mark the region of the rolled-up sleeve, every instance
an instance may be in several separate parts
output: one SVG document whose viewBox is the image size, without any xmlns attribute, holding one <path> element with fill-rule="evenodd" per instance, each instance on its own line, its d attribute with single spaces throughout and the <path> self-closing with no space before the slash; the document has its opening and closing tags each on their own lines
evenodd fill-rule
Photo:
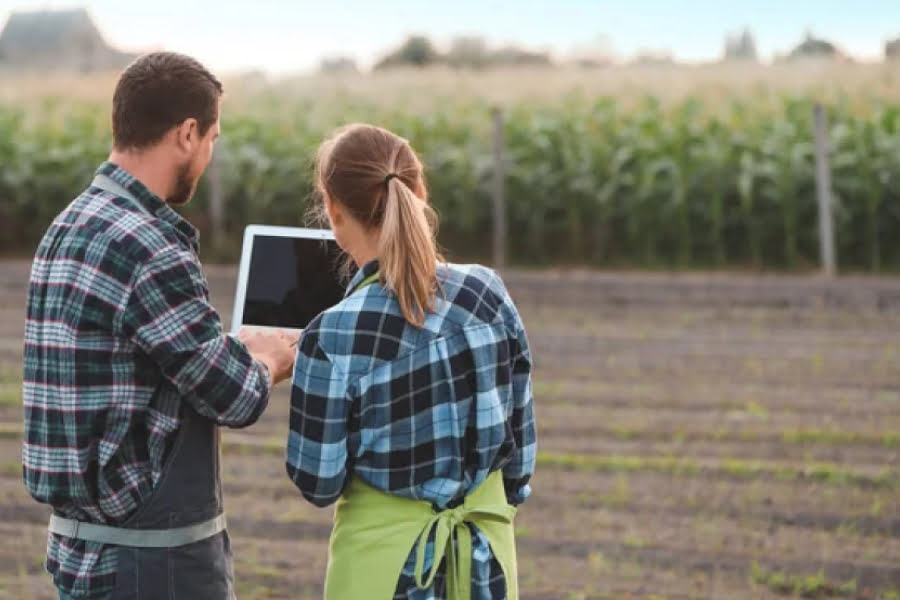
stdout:
<svg viewBox="0 0 900 600">
<path fill-rule="evenodd" d="M 253 359 L 242 342 L 224 333 L 219 315 L 209 302 L 206 283 L 195 256 L 188 250 L 173 246 L 157 253 L 136 271 L 128 299 L 119 316 L 119 327 L 123 335 L 139 347 L 158 367 L 163 375 L 198 413 L 222 425 L 236 428 L 248 426 L 256 421 L 267 406 L 271 385 L 270 375 L 265 365 Z"/>
<path fill-rule="evenodd" d="M 530 351 L 524 329 L 520 329 L 518 337 L 512 342 L 518 351 L 513 353 L 512 386 L 512 415 L 510 419 L 514 440 L 517 448 L 512 460 L 503 467 L 504 482 L 508 500 L 513 505 L 521 504 L 531 493 L 529 482 L 535 468 L 537 449 L 537 444 L 531 381 L 532 364 Z"/>
<path fill-rule="evenodd" d="M 315 333 L 308 329 L 299 345 L 293 379 L 286 462 L 287 473 L 306 499 L 317 506 L 326 506 L 336 501 L 343 491 L 347 472 L 347 420 L 350 403 L 348 399 L 345 380 L 319 345 Z"/>
<path fill-rule="evenodd" d="M 504 485 L 509 503 L 515 505 L 523 503 L 531 494 L 530 480 L 534 473 L 537 455 L 537 434 L 535 421 L 532 382 L 533 359 L 525 328 L 517 308 L 503 281 L 496 272 L 490 271 L 492 283 L 495 290 L 503 299 L 503 311 L 509 337 L 511 368 L 511 390 L 512 410 L 509 420 L 516 449 L 511 460 L 503 468 Z"/>
</svg>

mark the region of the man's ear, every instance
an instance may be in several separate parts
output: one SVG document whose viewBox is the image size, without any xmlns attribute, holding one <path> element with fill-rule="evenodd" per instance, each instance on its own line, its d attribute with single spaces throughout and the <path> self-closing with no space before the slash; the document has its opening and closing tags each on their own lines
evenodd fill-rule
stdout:
<svg viewBox="0 0 900 600">
<path fill-rule="evenodd" d="M 194 148 L 199 140 L 199 132 L 198 123 L 195 118 L 188 118 L 176 127 L 176 144 L 181 150 L 188 154 L 192 153 Z"/>
</svg>

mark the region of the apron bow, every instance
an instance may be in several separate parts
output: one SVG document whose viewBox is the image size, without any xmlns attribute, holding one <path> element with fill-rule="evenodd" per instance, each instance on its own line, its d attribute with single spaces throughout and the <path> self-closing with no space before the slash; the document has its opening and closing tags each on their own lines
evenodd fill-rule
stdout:
<svg viewBox="0 0 900 600">
<path fill-rule="evenodd" d="M 432 585 L 441 561 L 447 556 L 447 586 L 448 600 L 469 600 L 471 592 L 471 531 L 467 523 L 482 520 L 511 523 L 516 510 L 510 505 L 493 505 L 469 507 L 464 504 L 452 509 L 448 509 L 435 513 L 424 526 L 417 539 L 415 575 L 416 585 L 421 589 L 426 589 Z M 427 543 L 434 529 L 434 554 L 433 561 L 426 578 L 424 563 Z"/>
</svg>

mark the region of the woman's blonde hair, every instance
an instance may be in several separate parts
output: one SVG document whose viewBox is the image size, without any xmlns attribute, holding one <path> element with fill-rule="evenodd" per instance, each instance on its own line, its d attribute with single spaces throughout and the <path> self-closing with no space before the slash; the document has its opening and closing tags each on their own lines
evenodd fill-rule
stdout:
<svg viewBox="0 0 900 600">
<path fill-rule="evenodd" d="M 354 124 L 339 129 L 319 147 L 316 165 L 316 186 L 320 194 L 341 205 L 367 229 L 380 229 L 378 248 L 381 283 L 396 294 L 403 314 L 407 321 L 419 327 L 423 326 L 427 311 L 433 311 L 438 285 L 436 274 L 437 263 L 443 260 L 436 245 L 437 215 L 428 202 L 425 180 L 421 162 L 407 141 L 386 129 L 366 124 Z"/>
</svg>

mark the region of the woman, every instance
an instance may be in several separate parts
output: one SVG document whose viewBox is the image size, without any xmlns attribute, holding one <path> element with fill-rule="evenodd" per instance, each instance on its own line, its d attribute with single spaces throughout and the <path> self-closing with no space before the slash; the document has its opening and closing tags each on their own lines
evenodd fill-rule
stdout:
<svg viewBox="0 0 900 600">
<path fill-rule="evenodd" d="M 422 165 L 407 141 L 386 130 L 368 125 L 352 125 L 338 131 L 320 147 L 316 169 L 317 189 L 339 245 L 359 268 L 342 302 L 312 320 L 300 340 L 293 382 L 287 461 L 288 475 L 310 502 L 322 507 L 337 501 L 325 589 L 327 600 L 433 599 L 454 598 L 492 599 L 518 598 L 513 524 L 516 507 L 529 495 L 536 450 L 530 380 L 531 358 L 523 324 L 500 278 L 486 267 L 443 264 L 435 243 L 436 214 L 428 203 Z"/>
</svg>

